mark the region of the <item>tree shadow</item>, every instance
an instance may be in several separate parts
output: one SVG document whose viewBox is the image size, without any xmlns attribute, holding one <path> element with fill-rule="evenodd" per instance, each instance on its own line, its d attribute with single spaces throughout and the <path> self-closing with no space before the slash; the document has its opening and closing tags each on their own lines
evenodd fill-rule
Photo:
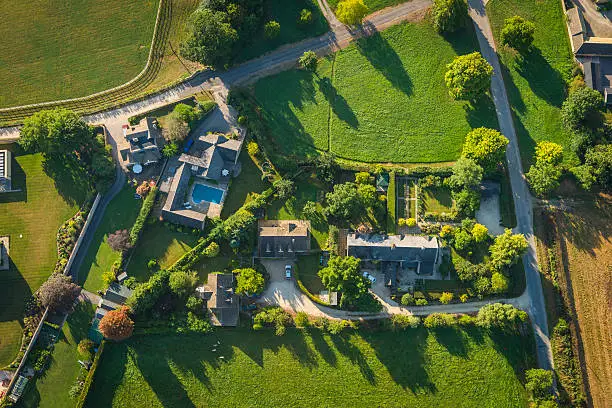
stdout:
<svg viewBox="0 0 612 408">
<path fill-rule="evenodd" d="M 95 375 L 95 380 L 92 384 L 84 405 L 88 407 L 94 406 L 99 407 L 112 407 L 115 392 L 122 383 L 126 370 L 128 359 L 128 352 L 129 346 L 125 343 L 121 344 L 107 343 Z M 130 351 L 130 359 L 135 358 Z"/>
<path fill-rule="evenodd" d="M 414 393 L 436 393 L 437 389 L 434 383 L 430 380 L 429 375 L 425 369 L 427 362 L 425 356 L 425 350 L 427 346 L 427 338 L 428 334 L 427 330 L 420 328 L 396 333 L 392 337 L 384 333 L 378 334 L 374 332 L 362 332 L 362 337 L 374 350 L 379 361 L 384 365 L 394 381 L 396 383 L 404 388 L 408 388 Z M 410 350 L 405 352 L 399 352 L 403 350 Z"/>
<path fill-rule="evenodd" d="M 22 321 L 24 301 L 32 296 L 32 292 L 29 285 L 22 274 L 14 263 L 9 254 L 9 270 L 0 271 L 0 322 L 11 321 L 17 320 Z M 10 246 L 17 244 L 9 243 Z"/>
<path fill-rule="evenodd" d="M 553 106 L 561 107 L 566 95 L 564 80 L 560 72 L 551 66 L 549 62 L 543 56 L 540 49 L 532 47 L 528 53 L 516 55 L 516 71 L 527 80 L 532 90 L 537 96 Z"/>
<path fill-rule="evenodd" d="M 462 330 L 453 326 L 452 328 L 440 328 L 430 331 L 435 337 L 438 343 L 447 349 L 450 354 L 464 358 L 468 358 L 469 344 L 466 333 Z"/>
<path fill-rule="evenodd" d="M 413 84 L 411 79 L 404 68 L 403 63 L 399 56 L 384 37 L 377 30 L 373 24 L 366 22 L 362 27 L 363 32 L 371 35 L 359 39 L 355 43 L 358 50 L 362 53 L 374 68 L 380 72 L 394 87 L 409 96 L 413 93 Z"/>
<path fill-rule="evenodd" d="M 489 94 L 485 94 L 479 98 L 463 105 L 466 117 L 467 120 L 471 128 L 486 127 L 486 128 L 499 129 L 499 125 L 495 108 L 494 102 Z"/>
<path fill-rule="evenodd" d="M 372 385 L 376 385 L 376 378 L 374 372 L 366 359 L 360 349 L 350 342 L 350 336 L 346 334 L 339 334 L 330 336 L 335 348 L 343 355 L 349 359 L 352 363 L 357 365 L 363 377 Z"/>
<path fill-rule="evenodd" d="M 314 328 L 310 328 L 306 331 L 312 340 L 315 351 L 321 356 L 326 363 L 332 366 L 336 367 L 337 362 L 337 358 L 330 345 L 328 341 L 329 337 L 328 336 L 324 336 L 321 330 Z"/>
<path fill-rule="evenodd" d="M 500 61 L 500 65 L 509 101 L 513 110 L 521 114 L 525 113 L 526 109 L 521 93 L 517 87 L 507 66 Z"/>
<path fill-rule="evenodd" d="M 519 332 L 513 331 L 505 331 L 494 329 L 487 332 L 491 342 L 496 351 L 500 353 L 512 367 L 515 374 L 523 383 L 525 379 L 525 371 L 530 368 L 537 366 L 536 355 L 536 347 L 534 335 L 530 326 L 525 326 L 525 329 Z"/>
<path fill-rule="evenodd" d="M 350 126 L 355 129 L 359 126 L 359 122 L 357 118 L 344 97 L 339 94 L 333 85 L 331 79 L 327 77 L 323 77 L 318 80 L 318 87 L 328 102 L 333 112 L 338 118 L 346 123 Z"/>
<path fill-rule="evenodd" d="M 58 194 L 70 205 L 79 205 L 84 202 L 90 190 L 91 180 L 88 174 L 79 164 L 76 158 L 65 155 L 61 157 L 46 157 L 43 163 L 43 169 L 46 174 L 53 179 Z"/>
<path fill-rule="evenodd" d="M 82 340 L 88 338 L 89 327 L 93 316 L 93 312 L 91 304 L 84 302 L 79 302 L 68 319 L 67 325 L 71 335 L 77 344 Z"/>
<path fill-rule="evenodd" d="M 453 49 L 457 55 L 463 55 L 471 53 L 475 51 L 480 51 L 480 47 L 478 41 L 474 25 L 470 22 L 465 27 L 453 32 L 447 32 L 440 34 L 449 44 Z"/>
</svg>

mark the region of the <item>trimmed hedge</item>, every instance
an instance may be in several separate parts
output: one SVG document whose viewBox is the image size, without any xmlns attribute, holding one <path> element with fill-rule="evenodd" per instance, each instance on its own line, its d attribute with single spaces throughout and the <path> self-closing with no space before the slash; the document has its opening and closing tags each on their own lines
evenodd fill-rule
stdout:
<svg viewBox="0 0 612 408">
<path fill-rule="evenodd" d="M 201 241 L 194 247 L 175 262 L 168 270 L 170 272 L 182 271 L 186 271 L 190 269 L 198 262 L 206 256 L 205 251 L 208 245 L 212 243 L 212 238 L 209 236 Z"/>
<path fill-rule="evenodd" d="M 130 239 L 133 245 L 135 245 L 147 219 L 154 205 L 158 189 L 157 187 L 153 187 L 145 199 L 141 208 L 138 216 L 135 222 L 130 231 Z"/>
<path fill-rule="evenodd" d="M 154 306 L 158 299 L 169 291 L 168 282 L 170 274 L 168 271 L 163 270 L 156 273 L 147 281 L 137 286 L 133 291 L 130 297 L 126 300 L 126 305 L 130 307 L 135 315 L 142 315 L 149 311 Z"/>
<path fill-rule="evenodd" d="M 96 370 L 102 355 L 104 348 L 106 342 L 103 340 L 100 345 L 94 359 L 92 365 L 89 370 L 86 378 L 84 384 L 83 388 L 79 397 L 76 404 L 76 408 L 80 408 L 84 407 L 88 394 L 89 390 L 94 378 Z"/>
<path fill-rule="evenodd" d="M 394 234 L 396 231 L 396 224 L 397 226 L 396 218 L 396 176 L 395 171 L 391 171 L 389 175 L 389 184 L 387 194 L 387 232 L 390 234 Z"/>
</svg>

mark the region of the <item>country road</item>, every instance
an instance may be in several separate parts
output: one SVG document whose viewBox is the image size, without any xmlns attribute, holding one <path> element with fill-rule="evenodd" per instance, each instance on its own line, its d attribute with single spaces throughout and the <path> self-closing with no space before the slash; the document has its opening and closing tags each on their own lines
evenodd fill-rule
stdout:
<svg viewBox="0 0 612 408">
<path fill-rule="evenodd" d="M 305 51 L 312 50 L 322 56 L 347 46 L 355 39 L 381 30 L 409 19 L 417 13 L 421 13 L 431 5 L 431 0 L 415 0 L 382 10 L 367 17 L 362 29 L 351 30 L 337 21 L 325 0 L 317 0 L 330 24 L 331 31 L 322 36 L 282 47 L 273 52 L 235 67 L 225 72 L 208 71 L 201 73 L 191 80 L 152 97 L 111 110 L 84 117 L 89 124 L 105 124 L 111 136 L 116 140 L 122 137 L 121 126 L 127 123 L 129 117 L 174 102 L 203 90 L 229 89 L 233 86 L 247 84 L 257 79 L 295 66 L 296 60 Z M 552 357 L 543 295 L 536 255 L 532 221 L 532 198 L 524 178 L 518 143 L 489 20 L 486 15 L 483 0 L 469 0 L 470 14 L 474 22 L 482 54 L 494 68 L 491 89 L 501 131 L 511 141 L 506 152 L 517 217 L 517 226 L 514 231 L 525 235 L 529 243 L 528 253 L 523 258 L 526 273 L 527 289 L 523 295 L 507 302 L 526 309 L 530 315 L 536 337 L 537 351 L 539 365 L 544 368 L 552 369 Z M 476 302 L 465 306 L 459 305 L 435 306 L 403 310 L 386 307 L 388 313 L 410 313 L 421 314 L 435 311 L 462 312 L 474 311 L 484 303 Z M 0 129 L 0 143 L 16 140 L 19 135 L 17 127 Z M 293 302 L 313 303 L 302 294 L 295 293 Z M 286 284 L 278 288 L 272 288 L 270 302 L 285 289 Z M 114 193 L 122 181 L 120 178 L 112 189 Z M 282 305 L 291 308 L 290 304 Z"/>
</svg>

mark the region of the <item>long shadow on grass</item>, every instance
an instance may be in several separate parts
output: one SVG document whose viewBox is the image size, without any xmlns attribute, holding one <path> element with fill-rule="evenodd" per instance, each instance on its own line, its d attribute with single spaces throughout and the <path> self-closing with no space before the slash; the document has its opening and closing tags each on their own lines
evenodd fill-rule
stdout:
<svg viewBox="0 0 612 408">
<path fill-rule="evenodd" d="M 334 114 L 341 120 L 345 122 L 350 126 L 355 129 L 359 126 L 359 121 L 343 96 L 339 94 L 328 77 L 323 77 L 318 80 L 318 87 L 328 102 Z"/>
<path fill-rule="evenodd" d="M 86 173 L 78 164 L 76 159 L 65 156 L 58 158 L 46 158 L 43 162 L 43 169 L 46 174 L 54 180 L 55 187 L 60 196 L 70 205 L 81 205 L 86 198 L 91 181 L 89 177 Z"/>
<path fill-rule="evenodd" d="M 98 368 L 95 374 L 95 379 L 92 384 L 86 400 L 85 406 L 95 408 L 99 407 L 104 408 L 112 407 L 115 393 L 119 386 L 122 384 L 125 373 L 128 360 L 128 347 L 126 343 L 120 344 L 109 343 L 106 346 Z"/>
<path fill-rule="evenodd" d="M 486 94 L 474 101 L 465 104 L 464 107 L 466 118 L 471 128 L 486 127 L 488 128 L 499 129 L 494 103 L 490 95 Z"/>
<path fill-rule="evenodd" d="M 30 287 L 20 271 L 11 259 L 9 253 L 9 270 L 0 271 L 1 280 L 0 281 L 0 322 L 19 320 L 23 317 L 23 310 L 25 299 L 29 299 L 32 294 Z M 18 244 L 14 241 L 8 244 L 11 246 Z"/>
<path fill-rule="evenodd" d="M 462 55 L 471 53 L 475 51 L 480 51 L 480 49 L 473 24 L 470 22 L 466 27 L 457 31 L 442 34 L 443 37 L 453 49 L 457 55 Z"/>
<path fill-rule="evenodd" d="M 507 361 L 512 367 L 515 375 L 524 382 L 524 374 L 526 370 L 537 365 L 536 357 L 536 346 L 532 330 L 529 325 L 525 325 L 523 329 L 519 332 L 495 330 L 491 330 L 488 334 L 495 349 L 504 356 Z"/>
<path fill-rule="evenodd" d="M 553 106 L 560 107 L 565 98 L 565 87 L 563 79 L 559 71 L 553 68 L 544 57 L 538 48 L 532 48 L 530 52 L 516 59 L 516 71 L 527 80 L 532 91 L 540 98 L 544 100 Z"/>
<path fill-rule="evenodd" d="M 339 352 L 350 360 L 353 364 L 357 364 L 362 375 L 370 384 L 374 385 L 376 384 L 376 380 L 374 372 L 365 358 L 361 350 L 353 344 L 351 343 L 349 335 L 343 334 L 330 336 L 336 348 Z"/>
<path fill-rule="evenodd" d="M 367 33 L 372 33 L 370 36 L 359 39 L 355 43 L 358 50 L 366 57 L 373 67 L 379 71 L 393 86 L 409 96 L 413 93 L 413 84 L 411 79 L 405 70 L 401 59 L 389 43 L 376 29 L 372 24 L 365 23 L 362 29 Z"/>
<path fill-rule="evenodd" d="M 363 332 L 362 337 L 374 350 L 380 362 L 384 365 L 391 376 L 396 383 L 404 388 L 408 388 L 414 393 L 436 393 L 437 389 L 434 383 L 430 380 L 429 375 L 425 369 L 427 362 L 425 356 L 427 341 L 428 331 L 422 328 L 395 333 L 392 337 L 383 332 Z"/>
<path fill-rule="evenodd" d="M 324 360 L 328 364 L 335 367 L 337 363 L 337 358 L 330 345 L 328 342 L 328 337 L 323 335 L 322 331 L 315 328 L 311 328 L 307 330 L 308 335 L 311 337 L 315 350 Z"/>
<path fill-rule="evenodd" d="M 435 337 L 439 344 L 445 347 L 451 355 L 467 358 L 469 349 L 468 348 L 469 343 L 466 335 L 463 330 L 456 328 L 441 328 L 430 331 Z"/>
</svg>

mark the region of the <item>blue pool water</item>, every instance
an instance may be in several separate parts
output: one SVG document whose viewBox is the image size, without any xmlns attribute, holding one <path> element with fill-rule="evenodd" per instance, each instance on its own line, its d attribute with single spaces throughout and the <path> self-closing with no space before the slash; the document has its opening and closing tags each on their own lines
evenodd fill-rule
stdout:
<svg viewBox="0 0 612 408">
<path fill-rule="evenodd" d="M 223 190 L 205 185 L 201 184 L 195 184 L 192 194 L 192 199 L 194 203 L 198 204 L 204 201 L 213 203 L 220 204 L 223 196 Z"/>
</svg>

